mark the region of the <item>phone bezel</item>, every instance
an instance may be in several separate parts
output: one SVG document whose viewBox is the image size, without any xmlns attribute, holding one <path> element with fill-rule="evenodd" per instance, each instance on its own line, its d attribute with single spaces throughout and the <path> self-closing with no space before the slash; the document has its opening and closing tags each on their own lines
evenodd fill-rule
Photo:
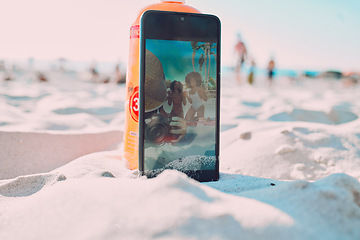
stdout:
<svg viewBox="0 0 360 240">
<path fill-rule="evenodd" d="M 157 176 L 159 172 L 156 170 L 144 171 L 144 154 L 145 150 L 144 137 L 145 126 L 144 121 L 144 98 L 145 60 L 146 39 L 180 40 L 181 41 L 191 41 L 195 40 L 199 42 L 217 42 L 217 57 L 216 66 L 217 70 L 216 83 L 217 87 L 216 92 L 217 95 L 216 100 L 216 125 L 215 134 L 216 140 L 215 149 L 216 161 L 214 170 L 200 170 L 182 171 L 190 177 L 201 182 L 211 181 L 215 181 L 219 179 L 220 138 L 220 65 L 221 53 L 220 49 L 221 43 L 221 26 L 219 18 L 213 15 L 192 13 L 174 12 L 151 10 L 144 12 L 141 18 L 140 29 L 140 64 L 139 87 L 139 101 L 140 105 L 139 112 L 139 165 L 139 171 L 144 175 L 151 178 Z M 199 31 L 199 28 L 193 25 L 194 19 L 198 19 L 201 18 L 206 27 Z M 167 26 L 163 26 L 155 30 L 148 25 L 155 24 L 148 21 L 166 22 Z M 179 33 L 182 31 L 176 31 L 177 28 L 170 24 L 177 24 L 181 28 L 186 28 L 185 35 Z M 176 19 L 180 20 L 176 23 Z M 212 27 L 215 23 L 216 27 Z M 212 24 L 206 24 L 207 22 Z"/>
</svg>

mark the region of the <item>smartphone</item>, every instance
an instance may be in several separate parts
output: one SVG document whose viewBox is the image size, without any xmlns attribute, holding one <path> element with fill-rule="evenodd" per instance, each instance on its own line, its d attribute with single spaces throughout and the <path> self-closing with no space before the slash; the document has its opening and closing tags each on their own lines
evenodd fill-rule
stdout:
<svg viewBox="0 0 360 240">
<path fill-rule="evenodd" d="M 139 171 L 149 177 L 154 177 L 166 169 L 174 169 L 185 173 L 190 177 L 202 182 L 209 181 L 215 181 L 219 179 L 219 167 L 220 85 L 220 21 L 215 15 L 158 11 L 151 10 L 144 13 L 141 18 L 140 31 L 140 85 L 139 96 L 140 100 L 139 123 Z"/>
</svg>

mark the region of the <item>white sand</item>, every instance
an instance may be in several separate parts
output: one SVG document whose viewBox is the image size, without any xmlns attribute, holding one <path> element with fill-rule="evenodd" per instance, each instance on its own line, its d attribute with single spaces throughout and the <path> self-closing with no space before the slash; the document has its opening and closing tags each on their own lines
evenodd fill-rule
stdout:
<svg viewBox="0 0 360 240">
<path fill-rule="evenodd" d="M 137 171 L 128 170 L 122 158 L 122 132 L 124 121 L 123 104 L 125 100 L 125 86 L 92 85 L 58 73 L 51 73 L 52 83 L 42 85 L 33 83 L 23 76 L 14 83 L 0 84 L 0 221 L 0 239 L 220 239 L 360 239 L 360 119 L 360 88 L 343 88 L 340 83 L 321 80 L 312 80 L 291 84 L 286 79 L 278 80 L 274 89 L 270 90 L 259 79 L 254 87 L 236 84 L 231 76 L 224 76 L 222 87 L 221 118 L 223 130 L 221 134 L 221 177 L 219 182 L 198 183 L 175 171 L 167 171 L 154 179 L 139 177 Z"/>
</svg>

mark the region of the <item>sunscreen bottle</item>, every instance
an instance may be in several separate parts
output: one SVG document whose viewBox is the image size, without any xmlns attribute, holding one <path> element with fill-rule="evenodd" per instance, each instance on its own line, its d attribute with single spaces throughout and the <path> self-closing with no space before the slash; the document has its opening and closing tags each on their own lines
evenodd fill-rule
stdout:
<svg viewBox="0 0 360 240">
<path fill-rule="evenodd" d="M 173 0 L 171 1 L 161 0 L 161 2 L 144 8 L 140 11 L 138 16 L 130 29 L 130 38 L 129 57 L 126 80 L 126 88 L 127 94 L 125 106 L 125 121 L 124 144 L 124 158 L 128 161 L 128 165 L 131 170 L 138 169 L 138 152 L 139 110 L 139 53 L 140 55 L 139 49 L 140 41 L 139 37 L 140 33 L 140 20 L 142 13 L 148 10 L 173 11 L 174 12 L 200 13 L 198 10 L 185 4 L 185 0 Z"/>
</svg>

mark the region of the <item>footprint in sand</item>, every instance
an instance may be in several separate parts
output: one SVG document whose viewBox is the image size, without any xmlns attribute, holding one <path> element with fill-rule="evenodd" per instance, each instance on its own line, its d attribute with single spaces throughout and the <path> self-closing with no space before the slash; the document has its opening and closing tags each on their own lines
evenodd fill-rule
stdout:
<svg viewBox="0 0 360 240">
<path fill-rule="evenodd" d="M 311 122 L 322 123 L 326 124 L 333 125 L 343 124 L 358 119 L 357 115 L 351 112 L 338 109 L 332 109 L 330 112 L 316 111 L 302 109 L 298 109 L 294 108 L 292 112 L 282 112 L 271 116 L 267 120 L 276 121 L 298 121 Z"/>
</svg>

